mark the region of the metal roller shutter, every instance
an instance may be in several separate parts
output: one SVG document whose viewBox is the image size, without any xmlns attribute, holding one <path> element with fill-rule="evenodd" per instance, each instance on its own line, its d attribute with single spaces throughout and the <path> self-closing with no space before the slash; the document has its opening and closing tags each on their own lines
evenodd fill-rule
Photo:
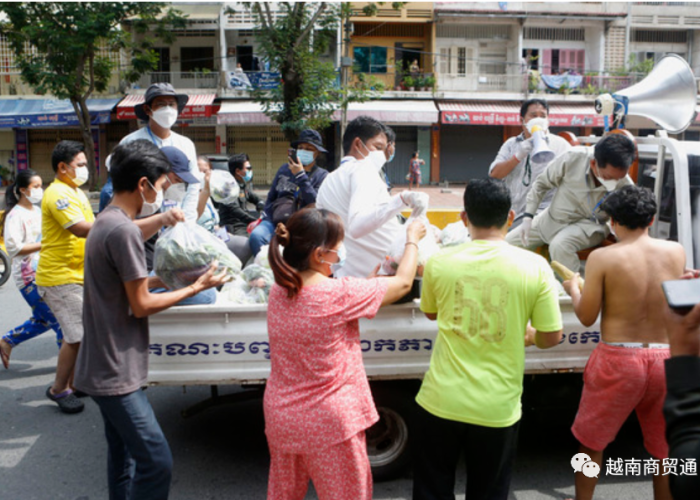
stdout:
<svg viewBox="0 0 700 500">
<path fill-rule="evenodd" d="M 417 147 L 417 128 L 414 126 L 391 126 L 396 133 L 397 138 L 396 140 L 395 157 L 391 163 L 386 164 L 386 171 L 389 182 L 393 185 L 398 185 L 407 184 L 406 177 L 409 170 L 409 164 L 413 153 Z M 428 179 L 423 179 L 423 183 L 427 183 Z"/>
<path fill-rule="evenodd" d="M 206 126 L 202 127 L 174 127 L 173 131 L 191 139 L 194 143 L 197 155 L 212 154 L 216 152 L 216 132 L 214 126 Z"/>
<path fill-rule="evenodd" d="M 254 173 L 254 181 L 256 185 L 271 185 L 275 175 L 280 166 L 287 162 L 287 154 L 289 143 L 277 124 L 269 126 L 234 126 L 228 126 L 227 131 L 227 154 L 242 153 L 248 154 Z"/>
<path fill-rule="evenodd" d="M 41 176 L 44 183 L 48 183 L 54 180 L 55 175 L 51 163 L 51 155 L 56 144 L 62 140 L 73 140 L 83 142 L 80 130 L 76 129 L 57 128 L 55 129 L 49 129 L 29 130 L 28 138 L 29 144 L 29 166 Z"/>
</svg>

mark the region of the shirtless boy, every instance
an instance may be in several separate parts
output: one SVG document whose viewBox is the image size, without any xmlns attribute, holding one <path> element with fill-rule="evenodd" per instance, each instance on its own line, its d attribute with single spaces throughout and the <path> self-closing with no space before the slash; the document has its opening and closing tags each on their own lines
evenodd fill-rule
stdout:
<svg viewBox="0 0 700 500">
<path fill-rule="evenodd" d="M 578 275 L 563 284 L 571 297 L 577 316 L 583 325 L 590 326 L 595 322 L 602 308 L 601 330 L 602 341 L 592 353 L 584 371 L 584 388 L 572 432 L 581 444 L 579 452 L 586 454 L 603 469 L 603 450 L 614 438 L 632 411 L 636 410 L 648 452 L 657 460 L 668 458 L 668 445 L 665 438 L 665 426 L 662 410 L 666 393 L 664 362 L 669 356 L 668 337 L 665 325 L 661 282 L 680 278 L 684 271 L 685 252 L 678 243 L 651 238 L 647 232 L 657 209 L 652 192 L 637 186 L 627 186 L 609 195 L 602 209 L 611 216 L 611 227 L 618 240 L 617 244 L 590 253 L 586 266 L 586 280 L 583 292 L 579 292 Z M 597 481 L 596 477 L 589 478 L 577 471 L 575 482 L 577 500 L 592 499 Z M 670 499 L 668 476 L 653 476 L 654 500 Z"/>
</svg>

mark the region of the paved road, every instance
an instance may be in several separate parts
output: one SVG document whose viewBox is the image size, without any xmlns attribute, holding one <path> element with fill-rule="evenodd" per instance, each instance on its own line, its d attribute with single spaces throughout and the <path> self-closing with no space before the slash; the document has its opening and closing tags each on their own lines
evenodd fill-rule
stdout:
<svg viewBox="0 0 700 500">
<path fill-rule="evenodd" d="M 84 413 L 72 416 L 60 414 L 54 404 L 45 399 L 44 392 L 52 380 L 56 361 L 56 349 L 52 334 L 48 333 L 19 347 L 13 352 L 10 371 L 0 370 L 0 500 L 106 500 L 106 443 L 102 434 L 102 424 L 97 407 L 88 399 Z M 148 390 L 148 395 L 172 448 L 175 464 L 171 499 L 176 500 L 265 499 L 268 459 L 261 401 L 253 401 L 212 409 L 188 419 L 179 416 L 182 409 L 208 396 L 208 388 L 153 387 Z M 580 376 L 555 375 L 527 381 L 526 395 L 538 409 L 526 411 L 522 427 L 512 498 L 519 500 L 561 499 L 572 494 L 573 475 L 569 462 L 577 447 L 568 430 L 575 411 Z M 651 480 L 644 477 L 606 477 L 602 476 L 596 499 L 651 499 Z M 0 289 L 0 333 L 26 320 L 29 310 L 10 281 Z M 636 420 L 626 424 L 616 442 L 611 445 L 608 456 L 615 458 L 648 458 L 641 445 L 641 437 Z M 411 476 L 408 471 L 400 479 L 375 485 L 375 500 L 410 499 Z M 463 476 L 456 491 L 464 492 Z M 307 498 L 317 498 L 311 492 Z"/>
</svg>

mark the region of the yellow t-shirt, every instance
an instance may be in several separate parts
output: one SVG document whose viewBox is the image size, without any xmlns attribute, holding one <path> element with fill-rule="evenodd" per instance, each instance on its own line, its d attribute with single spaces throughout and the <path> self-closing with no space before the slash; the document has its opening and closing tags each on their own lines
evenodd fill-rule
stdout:
<svg viewBox="0 0 700 500">
<path fill-rule="evenodd" d="M 424 274 L 420 310 L 429 313 L 436 313 L 439 332 L 434 347 L 429 368 L 416 399 L 423 408 L 441 418 L 489 427 L 509 427 L 521 418 L 521 399 L 524 368 L 524 337 L 528 320 L 539 331 L 556 331 L 562 328 L 557 289 L 552 271 L 544 258 L 531 252 L 510 245 L 503 241 L 476 240 L 441 252 L 429 259 Z"/>
<path fill-rule="evenodd" d="M 87 197 L 81 189 L 76 189 L 56 179 L 45 191 L 42 201 L 42 246 L 36 276 L 36 283 L 40 286 L 55 286 L 67 284 L 83 284 L 84 272 L 85 238 L 79 238 L 73 235 L 67 228 L 82 221 L 93 222 L 94 216 L 91 206 Z"/>
</svg>

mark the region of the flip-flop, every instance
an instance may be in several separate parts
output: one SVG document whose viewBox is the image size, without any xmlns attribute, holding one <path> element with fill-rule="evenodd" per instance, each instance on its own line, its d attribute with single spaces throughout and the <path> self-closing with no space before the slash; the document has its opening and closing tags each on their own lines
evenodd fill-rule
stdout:
<svg viewBox="0 0 700 500">
<path fill-rule="evenodd" d="M 58 404 L 59 408 L 63 413 L 74 414 L 83 411 L 84 407 L 84 403 L 77 398 L 73 393 L 73 391 L 69 389 L 59 394 L 55 395 L 51 393 L 51 387 L 47 387 L 46 394 L 47 398 Z"/>
<path fill-rule="evenodd" d="M 5 370 L 9 368 L 9 361 L 10 357 L 9 354 L 0 347 L 0 357 L 4 366 Z"/>
</svg>

